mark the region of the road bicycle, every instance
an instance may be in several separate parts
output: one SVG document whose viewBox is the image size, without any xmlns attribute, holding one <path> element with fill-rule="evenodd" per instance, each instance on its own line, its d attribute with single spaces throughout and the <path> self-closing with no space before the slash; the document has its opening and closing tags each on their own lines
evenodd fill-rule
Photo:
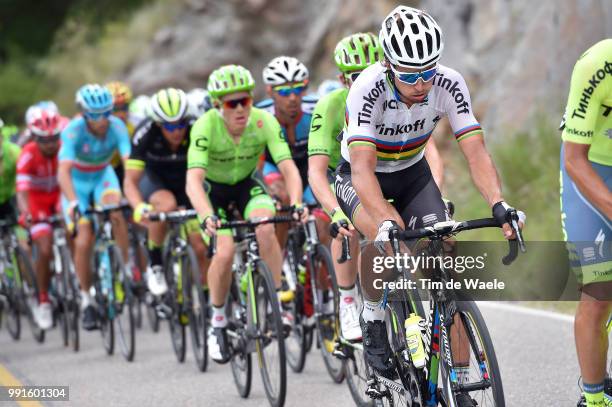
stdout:
<svg viewBox="0 0 612 407">
<path fill-rule="evenodd" d="M 33 337 L 37 342 L 42 343 L 45 338 L 45 331 L 39 328 L 34 317 L 34 310 L 38 302 L 38 288 L 30 258 L 19 244 L 15 231 L 16 223 L 13 219 L 0 220 L 0 326 L 5 313 L 7 330 L 14 340 L 19 340 L 21 335 L 21 315 L 25 316 L 29 324 Z"/>
<path fill-rule="evenodd" d="M 223 222 L 220 229 L 232 229 L 236 248 L 232 270 L 233 278 L 226 307 L 226 315 L 228 315 L 228 337 L 232 354 L 230 362 L 233 376 L 240 396 L 244 398 L 249 397 L 252 380 L 252 363 L 251 354 L 256 353 L 264 389 L 270 405 L 274 407 L 283 406 L 285 402 L 287 379 L 286 372 L 285 333 L 282 326 L 281 313 L 273 279 L 269 268 L 259 255 L 259 247 L 256 237 L 255 228 L 261 224 L 291 222 L 292 217 L 279 216 L 255 218 L 250 220 Z M 216 251 L 216 235 L 212 235 L 208 252 L 213 255 Z"/>
<path fill-rule="evenodd" d="M 166 221 L 169 226 L 169 231 L 163 254 L 163 270 L 168 286 L 168 291 L 163 297 L 157 308 L 163 318 L 169 321 L 173 348 L 179 362 L 184 362 L 186 350 L 185 331 L 188 322 L 192 347 L 198 368 L 203 372 L 207 367 L 207 334 L 209 322 L 208 307 L 197 259 L 195 253 L 187 240 L 186 222 L 197 217 L 196 210 L 180 210 L 164 213 L 152 213 L 148 215 L 150 221 Z"/>
</svg>

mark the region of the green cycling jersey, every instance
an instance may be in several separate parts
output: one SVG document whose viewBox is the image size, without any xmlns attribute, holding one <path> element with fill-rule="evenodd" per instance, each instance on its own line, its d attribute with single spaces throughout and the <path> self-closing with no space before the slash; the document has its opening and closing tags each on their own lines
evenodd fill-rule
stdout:
<svg viewBox="0 0 612 407">
<path fill-rule="evenodd" d="M 21 150 L 19 146 L 7 140 L 0 140 L 1 145 L 0 154 L 0 204 L 5 203 L 15 195 L 16 175 L 16 165 Z"/>
<path fill-rule="evenodd" d="M 325 155 L 329 156 L 329 167 L 334 170 L 336 168 L 341 156 L 340 151 L 340 142 L 337 138 L 344 128 L 345 122 L 346 99 L 348 94 L 348 89 L 344 87 L 333 91 L 321 98 L 316 105 L 312 117 L 310 131 L 308 141 L 308 156 Z"/>
<path fill-rule="evenodd" d="M 258 108 L 252 108 L 250 114 L 247 125 L 237 145 L 233 140 L 227 129 L 225 122 L 220 112 L 216 109 L 211 109 L 198 119 L 192 127 L 190 135 L 190 146 L 188 151 L 187 164 L 188 168 L 202 168 L 207 170 L 206 178 L 214 182 L 230 185 L 234 185 L 248 177 L 255 171 L 260 155 L 268 148 L 275 163 L 291 158 L 291 153 L 289 147 L 285 141 L 280 125 L 272 115 Z"/>
<path fill-rule="evenodd" d="M 590 145 L 588 156 L 590 161 L 603 165 L 612 166 L 612 39 L 607 39 L 599 42 L 587 50 L 578 60 L 573 70 L 568 101 L 565 113 L 565 120 L 562 139 L 574 143 Z"/>
</svg>

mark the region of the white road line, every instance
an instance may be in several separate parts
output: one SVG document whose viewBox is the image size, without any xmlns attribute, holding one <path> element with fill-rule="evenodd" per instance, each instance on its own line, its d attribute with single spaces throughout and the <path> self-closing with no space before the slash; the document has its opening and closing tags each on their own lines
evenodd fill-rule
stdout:
<svg viewBox="0 0 612 407">
<path fill-rule="evenodd" d="M 505 311 L 526 314 L 526 315 L 543 317 L 557 320 L 573 324 L 574 320 L 574 316 L 559 313 L 545 310 L 529 308 L 523 306 L 498 302 L 478 301 L 477 303 L 479 307 L 500 309 Z"/>
</svg>

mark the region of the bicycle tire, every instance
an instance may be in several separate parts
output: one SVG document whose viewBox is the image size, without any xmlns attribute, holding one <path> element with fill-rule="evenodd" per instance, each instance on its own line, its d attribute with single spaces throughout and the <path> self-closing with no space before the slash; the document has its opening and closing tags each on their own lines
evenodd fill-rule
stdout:
<svg viewBox="0 0 612 407">
<path fill-rule="evenodd" d="M 186 354 L 186 325 L 180 321 L 183 313 L 182 304 L 178 302 L 183 300 L 182 295 L 181 288 L 179 288 L 179 281 L 175 278 L 174 271 L 174 263 L 181 259 L 173 258 L 166 262 L 164 275 L 166 276 L 168 290 L 164 296 L 164 300 L 171 310 L 170 315 L 168 320 L 169 324 L 172 346 L 178 362 L 183 364 Z M 170 259 L 167 255 L 165 258 Z M 180 276 L 175 276 L 179 278 Z"/>
<path fill-rule="evenodd" d="M 15 258 L 17 262 L 20 275 L 20 300 L 22 308 L 22 313 L 25 314 L 31 329 L 32 335 L 36 342 L 43 343 L 45 339 L 45 331 L 39 327 L 34 317 L 34 312 L 32 307 L 38 304 L 38 298 L 39 290 L 32 264 L 21 247 L 17 247 L 15 251 Z"/>
<path fill-rule="evenodd" d="M 208 306 L 205 298 L 200 276 L 200 271 L 196 256 L 192 248 L 189 245 L 181 263 L 182 268 L 183 288 L 183 296 L 189 320 L 189 326 L 192 348 L 198 369 L 202 372 L 206 371 L 208 359 L 207 337 L 208 327 Z"/>
<path fill-rule="evenodd" d="M 6 311 L 5 323 L 10 336 L 14 341 L 18 341 L 21 336 L 21 312 L 19 303 L 20 293 L 19 283 L 17 273 L 17 268 L 15 267 L 12 280 L 5 274 L 2 275 L 4 288 L 6 297 Z M 6 274 L 6 269 L 2 271 Z"/>
<path fill-rule="evenodd" d="M 62 245 L 59 249 L 59 254 L 61 259 L 62 269 L 62 278 L 64 287 L 66 287 L 64 302 L 66 308 L 68 328 L 68 336 L 69 344 L 72 343 L 72 348 L 76 353 L 79 349 L 79 321 L 80 311 L 78 302 L 79 294 L 77 287 L 76 276 L 73 272 L 71 257 L 67 247 Z"/>
<path fill-rule="evenodd" d="M 135 318 L 134 314 L 135 302 L 130 279 L 126 272 L 125 265 L 120 251 L 117 246 L 113 246 L 111 252 L 111 267 L 113 278 L 113 306 L 115 310 L 114 321 L 116 325 L 117 337 L 122 355 L 129 362 L 133 361 L 135 354 Z"/>
<path fill-rule="evenodd" d="M 276 407 L 283 406 L 285 402 L 287 378 L 286 371 L 286 360 L 283 329 L 279 305 L 271 273 L 266 263 L 262 260 L 258 260 L 255 266 L 254 275 L 254 288 L 256 308 L 253 321 L 259 336 L 255 339 L 261 377 L 266 395 L 271 406 Z M 265 352 L 268 348 L 271 355 L 276 347 L 278 358 L 275 364 L 273 357 L 267 357 Z M 278 372 L 278 381 L 271 379 L 271 373 Z M 272 312 L 268 314 L 268 303 Z"/>
<path fill-rule="evenodd" d="M 315 310 L 315 315 L 319 315 L 316 320 L 316 326 L 317 336 L 326 369 L 332 380 L 336 383 L 341 383 L 344 379 L 345 370 L 342 361 L 334 356 L 333 352 L 340 333 L 339 318 L 339 291 L 331 254 L 328 248 L 321 244 L 317 244 L 314 254 L 309 255 L 308 259 L 311 273 L 311 284 L 313 291 L 313 296 L 320 292 L 327 291 L 333 295 L 333 311 L 332 315 L 324 315 L 321 302 L 318 304 L 319 310 Z M 320 283 L 320 279 L 318 275 L 319 264 L 324 265 L 327 272 L 327 283 L 330 287 L 319 287 Z"/>
<path fill-rule="evenodd" d="M 232 279 L 226 310 L 226 314 L 229 320 L 228 326 L 233 328 L 237 335 L 227 335 L 231 346 L 232 356 L 230 363 L 235 384 L 239 394 L 243 398 L 247 398 L 250 393 L 252 382 L 252 358 L 248 348 L 248 340 L 246 336 L 247 319 L 246 315 L 247 311 L 246 307 L 241 304 L 240 296 L 237 285 L 236 280 Z"/>
<path fill-rule="evenodd" d="M 283 308 L 292 314 L 293 323 L 290 333 L 285 339 L 285 349 L 287 362 L 294 373 L 298 373 L 302 372 L 305 366 L 307 341 L 306 334 L 305 317 L 303 314 L 303 287 L 298 283 L 296 286 L 296 290 L 293 301 L 283 304 Z M 292 254 L 294 259 L 290 272 L 293 273 L 293 279 L 297 282 L 297 270 L 296 270 L 298 259 L 298 248 L 295 241 L 295 234 L 290 234 L 286 247 L 287 255 Z"/>
<path fill-rule="evenodd" d="M 353 345 L 345 345 L 345 353 L 347 358 L 344 362 L 344 372 L 347 384 L 352 397 L 355 403 L 359 407 L 374 407 L 376 402 L 366 395 L 365 391 L 367 387 L 367 371 L 368 367 L 366 362 L 361 342 Z"/>
<path fill-rule="evenodd" d="M 54 260 L 53 264 L 51 285 L 55 287 L 58 303 L 54 313 L 56 318 L 59 322 L 59 327 L 64 348 L 70 346 L 70 320 L 68 298 L 68 291 L 69 289 L 67 280 L 65 276 L 68 270 L 65 266 L 64 259 L 62 258 L 60 249 L 54 246 L 53 251 Z M 59 265 L 59 269 L 55 266 Z"/>
<path fill-rule="evenodd" d="M 95 307 L 98 317 L 100 330 L 103 342 L 103 346 L 108 356 L 114 354 L 115 342 L 114 324 L 112 318 L 108 296 L 103 294 L 102 283 L 99 273 L 99 267 L 101 267 L 101 255 L 108 255 L 107 251 L 103 253 L 96 251 L 94 264 L 96 272 L 94 273 L 95 277 L 94 283 L 95 291 Z"/>
<path fill-rule="evenodd" d="M 485 396 L 482 391 L 477 394 L 470 392 L 470 396 L 476 401 L 478 406 L 486 406 L 505 407 L 505 402 L 502 382 L 494 347 L 492 342 L 485 322 L 479 309 L 473 301 L 458 301 L 456 304 L 456 311 L 460 316 L 461 322 L 466 329 L 467 336 L 469 341 L 470 357 L 470 381 L 477 380 L 482 380 L 481 373 L 481 364 L 486 367 L 491 385 L 490 390 L 490 395 Z M 456 405 L 455 397 L 450 388 L 449 376 L 444 361 L 440 360 L 440 371 L 442 379 L 442 397 L 448 405 Z"/>
</svg>

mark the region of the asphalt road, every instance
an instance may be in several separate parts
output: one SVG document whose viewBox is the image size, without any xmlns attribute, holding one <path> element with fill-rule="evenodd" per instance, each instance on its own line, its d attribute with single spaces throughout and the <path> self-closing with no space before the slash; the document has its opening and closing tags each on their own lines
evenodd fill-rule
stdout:
<svg viewBox="0 0 612 407">
<path fill-rule="evenodd" d="M 62 347 L 58 330 L 48 332 L 44 345 L 36 344 L 26 326 L 21 340 L 15 343 L 4 329 L 0 330 L 0 385 L 6 385 L 10 377 L 26 385 L 47 385 L 70 386 L 70 402 L 48 404 L 62 406 L 141 406 L 267 406 L 267 402 L 258 372 L 254 367 L 253 391 L 248 399 L 241 399 L 236 392 L 229 365 L 217 365 L 211 362 L 207 372 L 201 374 L 196 368 L 190 347 L 184 364 L 177 362 L 171 347 L 169 334 L 166 325 L 155 335 L 145 323 L 142 330 L 138 331 L 136 357 L 133 363 L 127 363 L 119 353 L 108 357 L 103 348 L 99 332 L 82 332 L 81 350 L 76 353 Z M 486 320 L 495 346 L 503 380 L 507 406 L 575 406 L 579 392 L 577 387 L 578 369 L 574 348 L 572 318 L 545 312 L 528 310 L 505 304 L 481 304 L 481 309 Z M 305 371 L 300 374 L 288 373 L 287 406 L 352 406 L 352 400 L 346 384 L 336 385 L 329 379 L 318 351 L 314 348 L 308 356 Z"/>
</svg>

